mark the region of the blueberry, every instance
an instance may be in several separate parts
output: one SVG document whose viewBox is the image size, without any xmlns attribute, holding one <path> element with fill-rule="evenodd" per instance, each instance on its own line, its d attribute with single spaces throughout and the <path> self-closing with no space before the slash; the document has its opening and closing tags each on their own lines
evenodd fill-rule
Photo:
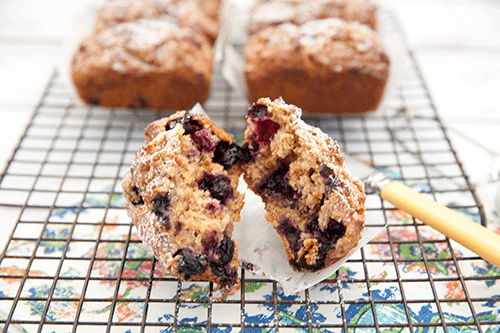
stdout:
<svg viewBox="0 0 500 333">
<path fill-rule="evenodd" d="M 280 219 L 277 229 L 280 233 L 284 235 L 287 240 L 289 244 L 290 249 L 295 252 L 299 251 L 301 247 L 303 242 L 300 238 L 301 230 L 293 224 L 292 220 L 285 216 Z"/>
<path fill-rule="evenodd" d="M 217 258 L 221 265 L 225 265 L 230 263 L 232 261 L 234 253 L 235 246 L 234 241 L 232 241 L 227 233 L 224 233 L 224 237 L 223 238 L 220 242 L 215 252 L 215 254 Z"/>
<path fill-rule="evenodd" d="M 136 108 L 143 109 L 147 107 L 148 105 L 147 101 L 141 96 L 137 96 L 133 102 L 129 105 L 129 108 Z"/>
<path fill-rule="evenodd" d="M 178 124 L 182 125 L 184 129 L 184 135 L 190 135 L 191 139 L 199 150 L 205 152 L 211 153 L 215 150 L 216 145 L 212 138 L 208 129 L 204 128 L 202 124 L 197 120 L 193 119 L 190 113 L 186 113 L 183 117 L 174 119 L 172 120 L 166 125 L 165 130 L 167 131 L 172 129 Z"/>
<path fill-rule="evenodd" d="M 318 248 L 318 258 L 311 264 L 308 263 L 304 255 L 300 259 L 296 258 L 301 247 L 293 248 L 295 255 L 291 262 L 292 265 L 299 271 L 307 270 L 310 271 L 316 271 L 322 269 L 326 264 L 325 260 L 328 252 L 334 248 L 338 240 L 345 235 L 345 226 L 341 223 L 334 219 L 329 218 L 326 228 L 323 231 L 319 226 L 319 222 L 318 217 L 315 217 L 305 225 L 305 233 L 310 234 L 306 237 L 316 239 Z M 293 226 L 282 227 L 288 230 L 294 230 L 290 227 L 297 228 Z M 292 235 L 295 233 L 289 231 Z M 292 236 L 292 241 L 294 238 L 296 236 Z"/>
<path fill-rule="evenodd" d="M 200 122 L 192 118 L 191 114 L 187 111 L 183 117 L 174 119 L 169 122 L 166 126 L 165 130 L 167 131 L 172 129 L 178 124 L 182 125 L 184 129 L 185 130 L 184 135 L 190 135 L 202 129 L 203 129 L 203 127 L 200 123 Z"/>
<path fill-rule="evenodd" d="M 177 234 L 182 230 L 184 225 L 183 224 L 181 221 L 177 221 L 177 223 L 175 225 L 175 233 Z"/>
<path fill-rule="evenodd" d="M 312 238 L 317 238 L 321 251 L 326 252 L 334 248 L 337 241 L 345 235 L 346 228 L 342 223 L 332 218 L 329 218 L 326 228 L 323 230 L 320 229 L 318 223 L 318 218 L 316 217 L 307 224 L 305 228 L 306 232 L 310 233 Z"/>
<path fill-rule="evenodd" d="M 298 261 L 295 257 L 294 259 L 291 263 L 298 271 L 302 271 L 306 270 L 314 272 L 319 270 L 323 268 L 325 266 L 325 262 L 324 258 L 320 258 L 316 260 L 313 264 L 308 264 L 306 259 L 303 255 Z"/>
<path fill-rule="evenodd" d="M 328 168 L 328 166 L 324 163 L 323 163 L 320 168 L 320 174 L 323 178 L 324 183 L 327 188 L 328 188 L 330 192 L 337 188 L 338 187 L 340 182 L 338 178 L 336 178 L 334 174 L 332 169 Z"/>
<path fill-rule="evenodd" d="M 178 270 L 187 280 L 192 276 L 200 275 L 205 272 L 209 265 L 213 273 L 220 278 L 220 283 L 222 287 L 229 287 L 236 283 L 237 277 L 237 273 L 236 269 L 230 266 L 231 261 L 234 255 L 235 243 L 230 239 L 229 234 L 224 233 L 224 237 L 218 244 L 215 237 L 215 233 L 213 233 L 203 239 L 203 245 L 204 249 L 202 254 L 195 253 L 190 248 L 183 248 L 176 252 L 174 256 L 177 260 L 178 264 Z"/>
<path fill-rule="evenodd" d="M 333 249 L 338 239 L 342 237 L 345 233 L 345 227 L 340 223 L 333 219 L 329 219 L 328 224 L 325 230 L 321 230 L 319 226 L 318 217 L 314 218 L 306 224 L 304 232 L 309 234 L 309 237 L 317 240 L 318 252 L 319 257 L 311 264 L 308 263 L 305 254 L 298 258 L 298 254 L 303 245 L 303 241 L 301 238 L 302 231 L 287 217 L 282 217 L 278 225 L 277 230 L 285 236 L 289 244 L 289 248 L 294 252 L 294 255 L 290 261 L 291 265 L 298 271 L 316 271 L 322 269 L 326 264 L 325 260 L 326 256 L 331 249 Z"/>
<path fill-rule="evenodd" d="M 302 259 L 296 262 L 297 267 L 301 267 L 302 269 L 315 270 L 321 269 L 324 265 L 326 256 L 330 250 L 334 248 L 338 240 L 344 236 L 346 229 L 344 225 L 335 219 L 329 218 L 325 229 L 321 230 L 319 226 L 318 217 L 316 217 L 306 224 L 305 229 L 307 233 L 309 233 L 311 238 L 315 238 L 319 247 L 318 251 L 319 259 L 317 259 L 315 264 L 309 265 L 304 261 Z"/>
<path fill-rule="evenodd" d="M 166 124 L 165 130 L 168 131 L 172 129 L 178 124 L 185 125 L 183 124 L 187 123 L 190 118 L 190 117 L 189 113 L 186 113 L 183 117 L 174 119 L 170 121 L 170 122 Z"/>
<path fill-rule="evenodd" d="M 266 115 L 267 111 L 267 106 L 258 104 L 257 103 L 254 103 L 248 108 L 247 113 L 247 117 L 248 117 L 253 120 L 253 119 L 262 118 Z"/>
<path fill-rule="evenodd" d="M 313 236 L 316 235 L 320 232 L 319 227 L 319 221 L 318 217 L 316 217 L 311 220 L 305 225 L 305 231 Z"/>
<path fill-rule="evenodd" d="M 318 239 L 321 245 L 320 250 L 327 252 L 335 247 L 337 241 L 345 235 L 346 229 L 344 225 L 340 222 L 334 219 L 329 218 L 326 229 L 321 232 L 321 236 Z"/>
<path fill-rule="evenodd" d="M 174 256 L 177 260 L 178 265 L 177 269 L 180 273 L 184 275 L 185 279 L 189 279 L 190 277 L 202 274 L 207 269 L 207 264 L 205 258 L 199 254 L 195 253 L 189 248 L 182 248 L 175 253 Z"/>
<path fill-rule="evenodd" d="M 237 280 L 237 273 L 236 268 L 231 267 L 227 266 L 225 270 L 223 276 L 222 274 L 220 283 L 223 288 L 225 287 L 229 287 L 235 284 Z"/>
<path fill-rule="evenodd" d="M 215 250 L 215 249 L 217 246 L 216 232 L 214 231 L 213 231 L 208 235 L 206 235 L 202 241 L 202 245 L 204 249 L 204 254 L 205 252 L 208 256 L 212 255 Z"/>
<path fill-rule="evenodd" d="M 148 104 L 146 99 L 145 98 L 141 96 L 137 96 L 136 101 L 137 99 L 137 103 L 139 106 L 139 108 L 147 108 Z"/>
<path fill-rule="evenodd" d="M 204 172 L 202 179 L 198 183 L 198 188 L 205 191 L 209 191 L 211 196 L 215 199 L 219 200 L 222 204 L 226 204 L 227 200 L 233 196 L 233 190 L 230 184 L 230 180 L 227 176 L 221 175 L 215 175 Z"/>
<path fill-rule="evenodd" d="M 231 262 L 234 256 L 235 244 L 233 240 L 231 240 L 229 234 L 225 231 L 223 238 L 220 242 L 217 242 L 215 232 L 214 232 L 204 238 L 202 244 L 204 249 L 203 254 L 209 264 L 213 274 L 221 278 L 221 286 L 229 286 L 235 283 L 237 274 L 235 269 L 230 266 Z"/>
<path fill-rule="evenodd" d="M 227 232 L 225 232 L 221 241 L 217 243 L 216 235 L 215 231 L 209 235 L 204 238 L 202 242 L 203 248 L 209 262 L 219 264 L 223 266 L 231 262 L 234 254 L 235 245 L 233 240 L 232 240 Z"/>
<path fill-rule="evenodd" d="M 190 135 L 190 136 L 192 140 L 199 150 L 205 152 L 209 153 L 214 151 L 216 147 L 216 145 L 214 141 L 211 137 L 209 132 L 207 128 L 203 128 L 201 129 L 196 131 Z"/>
<path fill-rule="evenodd" d="M 100 104 L 100 100 L 97 98 L 90 98 L 88 102 L 91 105 L 95 106 L 99 106 Z"/>
<path fill-rule="evenodd" d="M 215 176 L 211 174 L 204 171 L 202 178 L 198 181 L 198 188 L 203 191 L 210 191 L 211 184 L 214 177 Z"/>
<path fill-rule="evenodd" d="M 312 271 L 316 271 L 320 269 L 325 265 L 324 256 L 317 259 L 316 262 L 310 265 L 307 262 L 305 255 L 302 255 L 298 260 L 298 252 L 301 250 L 303 242 L 300 238 L 301 233 L 300 229 L 293 225 L 289 218 L 282 218 L 278 227 L 278 231 L 281 231 L 285 236 L 290 244 L 290 248 L 294 253 L 294 255 L 290 261 L 290 263 L 298 272 L 306 270 Z M 305 233 L 316 234 L 319 230 L 318 223 L 318 219 L 316 218 L 307 223 L 305 227 Z"/>
<path fill-rule="evenodd" d="M 256 118 L 254 121 L 255 126 L 254 133 L 251 137 L 254 141 L 258 142 L 262 146 L 269 145 L 271 140 L 279 129 L 280 125 L 273 121 L 269 119 Z"/>
<path fill-rule="evenodd" d="M 241 153 L 240 162 L 243 164 L 247 164 L 253 161 L 259 150 L 259 145 L 256 141 L 251 141 L 244 144 L 241 149 Z"/>
<path fill-rule="evenodd" d="M 288 181 L 289 163 L 283 160 L 278 160 L 278 165 L 272 172 L 267 175 L 257 184 L 256 189 L 258 193 L 276 201 L 293 200 L 296 196 L 297 192 L 289 185 Z"/>
<path fill-rule="evenodd" d="M 168 211 L 170 204 L 170 199 L 168 195 L 168 193 L 160 193 L 156 195 L 156 196 L 153 200 L 154 206 L 152 211 L 156 216 L 157 214 L 158 220 L 168 229 L 166 230 L 170 229 L 170 221 L 168 215 Z"/>
<path fill-rule="evenodd" d="M 224 276 L 226 271 L 226 267 L 223 265 L 222 265 L 216 261 L 212 261 L 211 263 L 210 261 L 210 267 L 214 275 L 215 274 L 217 276 L 222 277 Z"/>
<path fill-rule="evenodd" d="M 273 137 L 275 133 L 280 129 L 280 125 L 273 121 L 265 117 L 268 109 L 267 106 L 254 103 L 248 109 L 247 113 L 247 117 L 251 119 L 255 125 L 254 133 L 251 138 L 252 139 L 257 142 L 261 145 L 269 145 L 270 141 Z"/>
<path fill-rule="evenodd" d="M 202 130 L 204 128 L 199 121 L 196 120 L 191 118 L 188 113 L 186 116 L 188 116 L 188 120 L 183 124 L 183 126 L 185 130 L 185 135 L 189 135 L 193 134 L 198 131 Z"/>
<path fill-rule="evenodd" d="M 217 176 L 212 180 L 211 185 L 209 190 L 212 196 L 216 199 L 220 200 L 222 204 L 225 204 L 228 199 L 233 196 L 233 190 L 230 184 L 230 181 L 228 177 L 222 176 Z"/>
<path fill-rule="evenodd" d="M 221 206 L 212 202 L 209 202 L 205 207 L 205 208 L 209 213 L 210 214 L 215 214 L 218 210 L 220 207 Z"/>
<path fill-rule="evenodd" d="M 144 200 L 143 199 L 141 195 L 140 197 L 140 190 L 137 186 L 133 186 L 133 188 L 132 189 L 135 195 L 128 194 L 132 197 L 131 201 L 133 205 L 140 205 L 144 204 Z"/>
<path fill-rule="evenodd" d="M 217 145 L 214 152 L 213 161 L 216 163 L 221 164 L 224 168 L 226 170 L 230 169 L 233 165 L 239 162 L 242 156 L 242 150 L 236 143 L 232 142 L 224 141 L 220 141 Z"/>
</svg>

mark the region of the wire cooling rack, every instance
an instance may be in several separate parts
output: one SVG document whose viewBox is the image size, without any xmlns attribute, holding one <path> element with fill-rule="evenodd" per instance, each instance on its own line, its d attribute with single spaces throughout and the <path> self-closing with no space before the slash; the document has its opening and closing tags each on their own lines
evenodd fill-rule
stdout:
<svg viewBox="0 0 500 333">
<path fill-rule="evenodd" d="M 1 178 L 0 187 L 0 219 L 15 218 L 14 230 L 2 230 L 5 244 L 0 260 L 0 325 L 4 332 L 240 332 L 301 331 L 316 332 L 500 332 L 500 269 L 488 264 L 466 249 L 393 207 L 372 192 L 367 194 L 367 218 L 377 215 L 389 223 L 384 231 L 345 263 L 338 272 L 318 285 L 294 295 L 285 295 L 279 284 L 241 268 L 242 285 L 229 295 L 222 294 L 211 282 L 183 282 L 164 273 L 159 264 L 142 246 L 124 210 L 120 183 L 143 139 L 143 129 L 149 122 L 169 114 L 149 111 L 110 109 L 77 105 L 69 88 L 55 71 L 34 113 L 31 120 Z M 482 208 L 450 143 L 417 65 L 409 51 L 411 66 L 384 110 L 366 115 L 346 118 L 305 116 L 306 121 L 321 128 L 338 141 L 343 150 L 358 156 L 417 190 L 481 223 L 485 221 Z M 206 111 L 216 123 L 236 135 L 242 135 L 245 123 L 243 119 L 248 101 L 230 89 L 219 72 L 215 71 L 210 99 L 205 104 Z"/>
</svg>

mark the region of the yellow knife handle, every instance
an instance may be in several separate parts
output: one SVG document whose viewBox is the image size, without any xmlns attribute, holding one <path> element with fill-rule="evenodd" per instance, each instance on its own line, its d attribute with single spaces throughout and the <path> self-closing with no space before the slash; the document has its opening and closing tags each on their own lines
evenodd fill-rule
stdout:
<svg viewBox="0 0 500 333">
<path fill-rule="evenodd" d="M 398 208 L 407 212 L 424 223 L 430 226 L 474 252 L 484 259 L 500 268 L 500 235 L 468 219 L 456 212 L 428 198 L 397 181 L 392 181 L 381 190 L 381 197 L 390 202 Z"/>
</svg>

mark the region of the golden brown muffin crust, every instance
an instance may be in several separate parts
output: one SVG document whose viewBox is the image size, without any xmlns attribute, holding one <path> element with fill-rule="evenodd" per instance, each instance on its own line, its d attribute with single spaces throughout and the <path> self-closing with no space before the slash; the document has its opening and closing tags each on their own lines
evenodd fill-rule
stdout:
<svg viewBox="0 0 500 333">
<path fill-rule="evenodd" d="M 299 105 L 307 112 L 359 112 L 373 110 L 378 104 L 382 96 L 389 73 L 389 58 L 374 31 L 365 26 L 355 22 L 347 22 L 337 19 L 313 20 L 302 25 L 284 24 L 262 30 L 250 37 L 244 48 L 245 62 L 245 75 L 248 87 L 249 99 L 254 100 L 266 95 L 272 98 L 282 97 L 291 103 Z"/>
<path fill-rule="evenodd" d="M 188 28 L 183 28 L 171 22 L 160 20 L 141 20 L 117 24 L 83 40 L 72 61 L 72 77 L 78 93 L 83 100 L 89 103 L 109 107 L 136 107 L 168 110 L 192 107 L 197 102 L 203 102 L 208 98 L 212 69 L 211 46 L 203 36 Z"/>
</svg>

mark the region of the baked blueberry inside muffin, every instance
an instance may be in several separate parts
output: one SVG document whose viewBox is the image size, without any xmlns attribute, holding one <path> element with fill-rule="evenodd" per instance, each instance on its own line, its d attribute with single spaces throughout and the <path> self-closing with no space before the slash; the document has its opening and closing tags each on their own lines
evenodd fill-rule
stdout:
<svg viewBox="0 0 500 333">
<path fill-rule="evenodd" d="M 242 171 L 238 163 L 241 150 L 227 133 L 218 127 L 205 116 L 184 111 L 180 111 L 170 117 L 150 123 L 145 130 L 146 141 L 136 155 L 132 166 L 125 176 L 122 185 L 127 203 L 126 208 L 143 242 L 154 254 L 168 271 L 185 280 L 207 280 L 216 283 L 224 290 L 231 290 L 238 282 L 238 243 L 232 239 L 233 224 L 240 219 L 239 213 L 243 205 L 243 197 L 237 190 L 238 182 Z"/>
<path fill-rule="evenodd" d="M 287 105 L 281 98 L 273 101 L 267 98 L 262 98 L 248 108 L 247 117 L 248 126 L 245 132 L 245 147 L 258 147 L 252 150 L 247 160 L 242 162 L 245 180 L 251 189 L 262 198 L 266 208 L 266 218 L 274 227 L 284 242 L 291 267 L 298 272 L 314 272 L 329 266 L 343 257 L 358 244 L 364 226 L 365 196 L 363 183 L 350 174 L 344 164 L 344 158 L 336 142 L 319 129 L 308 125 L 300 119 L 302 110 L 292 105 Z"/>
</svg>

